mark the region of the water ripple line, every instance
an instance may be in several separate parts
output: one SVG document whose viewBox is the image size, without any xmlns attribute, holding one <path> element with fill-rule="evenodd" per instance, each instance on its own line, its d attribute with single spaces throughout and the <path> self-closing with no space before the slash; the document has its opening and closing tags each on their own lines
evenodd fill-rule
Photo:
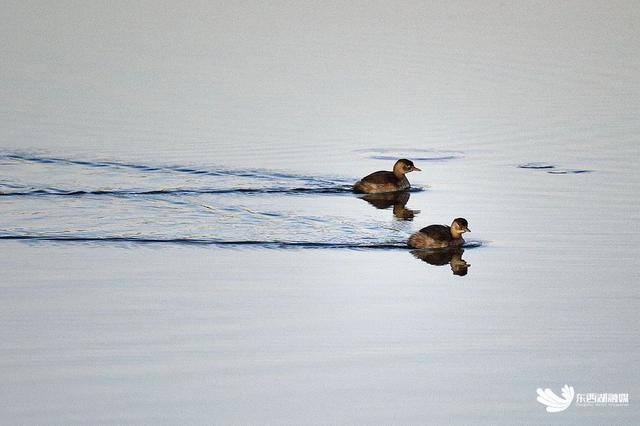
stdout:
<svg viewBox="0 0 640 426">
<path fill-rule="evenodd" d="M 50 164 L 73 165 L 94 168 L 116 168 L 134 170 L 141 172 L 165 172 L 182 173 L 194 175 L 225 176 L 243 177 L 272 180 L 276 179 L 295 180 L 300 180 L 325 184 L 345 183 L 351 181 L 344 178 L 337 178 L 327 179 L 314 176 L 299 175 L 282 172 L 272 172 L 261 170 L 237 170 L 218 168 L 220 169 L 208 169 L 185 166 L 173 165 L 150 165 L 111 161 L 94 161 L 70 159 L 66 158 L 40 156 L 24 154 L 11 153 L 0 155 L 0 158 L 10 160 L 43 164 Z"/>
<path fill-rule="evenodd" d="M 356 249 L 407 249 L 405 242 L 389 243 L 359 244 L 349 243 L 335 243 L 288 241 L 233 240 L 223 240 L 192 238 L 161 238 L 139 237 L 127 237 L 109 236 L 103 237 L 79 236 L 34 235 L 0 235 L 0 240 L 37 241 L 49 242 L 106 243 L 162 244 L 192 245 L 201 246 L 225 246 L 229 247 L 238 246 L 250 246 L 266 248 L 333 248 Z"/>
<path fill-rule="evenodd" d="M 14 240 L 21 241 L 75 243 L 123 243 L 146 244 L 163 244 L 209 246 L 243 247 L 250 246 L 262 248 L 294 248 L 317 249 L 350 249 L 357 250 L 380 249 L 401 249 L 406 250 L 410 249 L 404 241 L 398 242 L 386 242 L 366 244 L 348 243 L 307 242 L 301 241 L 235 240 L 223 240 L 196 238 L 166 238 L 106 236 L 102 237 L 94 236 L 27 235 L 7 235 L 0 235 L 0 241 Z M 470 241 L 464 244 L 463 248 L 477 248 L 483 245 L 480 241 Z"/>
<path fill-rule="evenodd" d="M 331 194 L 352 193 L 352 187 L 340 186 L 338 187 L 314 188 L 299 187 L 293 188 L 233 188 L 223 189 L 207 188 L 203 189 L 189 188 L 142 190 L 69 190 L 52 188 L 42 189 L 34 189 L 26 191 L 10 191 L 4 192 L 0 191 L 0 196 L 77 196 L 98 195 L 112 196 L 177 195 L 202 194 L 302 194 L 310 193 L 315 194 Z"/>
<path fill-rule="evenodd" d="M 544 162 L 530 162 L 520 164 L 516 167 L 523 169 L 536 170 L 544 170 L 548 173 L 557 175 L 578 174 L 590 173 L 594 170 L 584 169 L 559 169 L 557 165 L 552 164 Z"/>
</svg>

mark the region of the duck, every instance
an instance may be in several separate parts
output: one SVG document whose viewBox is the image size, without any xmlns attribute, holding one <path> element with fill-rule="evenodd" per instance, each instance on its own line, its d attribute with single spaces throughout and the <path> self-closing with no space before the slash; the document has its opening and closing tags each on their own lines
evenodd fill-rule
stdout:
<svg viewBox="0 0 640 426">
<path fill-rule="evenodd" d="M 471 232 L 468 226 L 468 221 L 463 218 L 455 218 L 452 222 L 451 226 L 433 224 L 423 228 L 410 236 L 407 243 L 409 247 L 417 249 L 432 248 L 441 248 L 462 246 L 465 241 L 461 236 L 467 232 Z"/>
<path fill-rule="evenodd" d="M 412 171 L 421 171 L 421 169 L 415 166 L 413 162 L 407 159 L 398 159 L 393 167 L 393 171 L 379 171 L 369 174 L 354 184 L 353 189 L 354 193 L 364 193 L 368 194 L 377 193 L 384 193 L 402 191 L 410 188 L 410 184 L 405 175 Z"/>
</svg>

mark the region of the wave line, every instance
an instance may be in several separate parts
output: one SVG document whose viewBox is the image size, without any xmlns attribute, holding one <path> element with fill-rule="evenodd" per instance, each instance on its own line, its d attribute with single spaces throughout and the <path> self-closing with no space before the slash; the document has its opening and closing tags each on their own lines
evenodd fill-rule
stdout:
<svg viewBox="0 0 640 426">
<path fill-rule="evenodd" d="M 249 247 L 276 248 L 337 249 L 367 250 L 372 249 L 397 249 L 410 250 L 405 241 L 395 242 L 387 242 L 367 244 L 349 243 L 335 243 L 292 241 L 231 240 L 220 240 L 201 238 L 164 238 L 107 236 L 103 237 L 81 236 L 35 235 L 18 235 L 6 234 L 0 236 L 0 241 L 31 241 L 71 243 L 121 243 L 144 244 L 169 244 L 203 246 Z M 480 247 L 484 244 L 480 241 L 468 241 L 463 245 L 463 249 L 471 249 Z"/>
<path fill-rule="evenodd" d="M 137 237 L 119 237 L 115 236 L 109 237 L 74 236 L 39 235 L 0 235 L 0 240 L 41 241 L 55 242 L 100 243 L 124 243 L 147 244 L 169 244 L 190 245 L 213 246 L 250 246 L 270 248 L 333 248 L 356 249 L 407 249 L 406 243 L 402 242 L 394 243 L 363 244 L 345 243 L 330 243 L 314 242 L 280 241 L 240 240 L 236 241 L 194 238 L 159 238 Z"/>
<path fill-rule="evenodd" d="M 353 188 L 349 187 L 306 188 L 305 187 L 291 188 L 240 188 L 218 189 L 170 189 L 142 190 L 138 191 L 134 190 L 67 190 L 51 188 L 47 189 L 35 189 L 27 191 L 0 192 L 0 196 L 64 196 L 92 196 L 90 195 L 118 196 L 170 195 L 209 194 L 231 194 L 235 193 L 242 194 L 303 194 L 307 193 L 318 194 L 332 194 L 351 193 Z"/>
<path fill-rule="evenodd" d="M 337 182 L 347 182 L 347 179 L 336 178 L 331 180 L 312 176 L 298 175 L 281 172 L 272 172 L 257 170 L 242 170 L 220 169 L 214 170 L 183 166 L 171 165 L 157 166 L 111 161 L 94 161 L 78 160 L 54 157 L 46 157 L 18 154 L 2 154 L 0 157 L 5 159 L 44 164 L 59 164 L 74 165 L 95 168 L 115 168 L 132 169 L 141 172 L 169 172 L 184 173 L 194 175 L 227 176 L 243 177 L 273 180 L 273 179 L 304 180 L 327 184 L 334 184 Z"/>
</svg>

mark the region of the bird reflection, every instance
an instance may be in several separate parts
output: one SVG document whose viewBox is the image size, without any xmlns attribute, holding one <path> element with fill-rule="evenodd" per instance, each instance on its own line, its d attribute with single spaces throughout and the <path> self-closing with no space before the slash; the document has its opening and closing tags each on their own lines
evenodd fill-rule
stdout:
<svg viewBox="0 0 640 426">
<path fill-rule="evenodd" d="M 401 220 L 412 220 L 414 216 L 420 213 L 420 210 L 413 210 L 406 207 L 407 202 L 410 198 L 410 192 L 408 191 L 403 191 L 388 193 L 367 194 L 361 197 L 364 200 L 373 206 L 378 209 L 386 209 L 393 206 L 393 216 Z"/>
<path fill-rule="evenodd" d="M 430 264 L 440 266 L 449 264 L 454 275 L 463 276 L 467 275 L 468 269 L 471 265 L 461 258 L 464 251 L 462 248 L 454 248 L 456 249 L 438 250 L 412 250 L 411 253 L 414 257 Z"/>
</svg>

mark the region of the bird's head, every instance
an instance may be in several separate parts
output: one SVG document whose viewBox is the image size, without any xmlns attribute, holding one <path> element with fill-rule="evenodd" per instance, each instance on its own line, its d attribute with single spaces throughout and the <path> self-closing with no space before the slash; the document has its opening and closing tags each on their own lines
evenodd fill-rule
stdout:
<svg viewBox="0 0 640 426">
<path fill-rule="evenodd" d="M 403 175 L 412 171 L 421 171 L 421 169 L 415 166 L 411 160 L 405 159 L 399 159 L 394 165 L 393 172 L 397 175 Z"/>
<path fill-rule="evenodd" d="M 471 232 L 469 228 L 468 227 L 468 223 L 466 219 L 462 218 L 457 218 L 455 219 L 454 219 L 451 225 L 451 233 L 454 238 L 460 238 L 464 232 Z"/>
</svg>

